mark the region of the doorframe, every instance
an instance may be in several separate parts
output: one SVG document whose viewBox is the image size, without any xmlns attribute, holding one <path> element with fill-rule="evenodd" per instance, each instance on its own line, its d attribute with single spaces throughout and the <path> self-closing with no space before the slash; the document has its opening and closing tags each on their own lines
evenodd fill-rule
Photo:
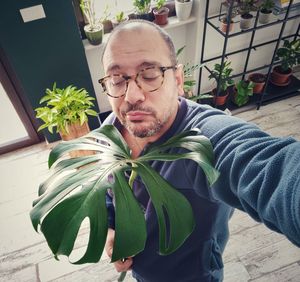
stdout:
<svg viewBox="0 0 300 282">
<path fill-rule="evenodd" d="M 17 139 L 0 146 L 0 155 L 6 153 L 10 152 L 17 149 L 36 144 L 44 140 L 41 134 L 38 134 L 36 128 L 34 118 L 29 112 L 32 112 L 32 108 L 29 103 L 26 103 L 24 98 L 17 89 L 21 87 L 18 87 L 19 84 L 16 76 L 9 66 L 8 61 L 5 57 L 1 49 L 0 52 L 0 77 L 2 85 L 8 97 L 16 111 L 28 134 L 28 136 L 23 138 Z"/>
</svg>

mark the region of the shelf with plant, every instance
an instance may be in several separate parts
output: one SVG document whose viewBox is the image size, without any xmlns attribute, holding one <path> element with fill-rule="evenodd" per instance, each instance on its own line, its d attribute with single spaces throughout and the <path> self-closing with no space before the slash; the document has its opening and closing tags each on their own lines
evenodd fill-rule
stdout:
<svg viewBox="0 0 300 282">
<path fill-rule="evenodd" d="M 165 5 L 166 3 L 166 0 L 156 0 L 156 2 L 155 6 L 152 11 L 153 11 L 154 17 L 155 17 L 155 21 L 154 22 L 159 25 L 166 25 L 168 22 L 169 7 L 168 9 Z"/>
<path fill-rule="evenodd" d="M 275 66 L 272 71 L 271 76 L 271 82 L 276 85 L 279 86 L 285 86 L 289 84 L 293 70 L 293 67 L 299 64 L 300 64 L 300 39 L 296 39 L 291 41 L 287 40 L 284 40 L 283 46 L 277 49 L 276 54 L 276 58 L 278 62 L 279 60 L 279 65 Z"/>
<path fill-rule="evenodd" d="M 225 104 L 228 96 L 229 96 L 229 87 L 233 85 L 234 85 L 234 81 L 232 78 L 232 74 L 233 70 L 231 66 L 231 62 L 226 60 L 221 64 L 215 63 L 214 66 L 213 70 L 209 70 L 210 74 L 209 77 L 208 75 L 209 80 L 215 80 L 216 86 L 212 91 L 212 93 L 214 97 L 214 104 L 217 106 L 221 106 Z"/>
<path fill-rule="evenodd" d="M 94 5 L 94 0 L 81 0 L 80 5 L 80 7 L 84 16 L 84 17 L 88 23 L 88 24 L 84 26 L 84 30 L 87 38 L 92 45 L 98 45 L 102 43 L 104 31 L 103 26 L 100 20 L 96 18 L 95 10 Z"/>
<path fill-rule="evenodd" d="M 254 84 L 252 81 L 239 80 L 236 84 L 234 88 L 234 90 L 232 100 L 238 107 L 240 107 L 248 103 L 249 99 L 249 97 L 253 96 L 253 92 Z"/>
<path fill-rule="evenodd" d="M 274 0 L 262 0 L 259 4 L 259 20 L 258 18 L 259 23 L 264 24 L 269 23 L 271 18 L 272 12 L 273 9 L 275 4 Z"/>
</svg>

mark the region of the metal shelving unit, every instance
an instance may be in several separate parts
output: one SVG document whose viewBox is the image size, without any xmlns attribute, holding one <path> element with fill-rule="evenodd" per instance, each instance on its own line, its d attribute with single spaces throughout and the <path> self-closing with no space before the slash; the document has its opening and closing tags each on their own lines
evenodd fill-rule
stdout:
<svg viewBox="0 0 300 282">
<path fill-rule="evenodd" d="M 264 104 L 297 94 L 300 88 L 300 80 L 293 76 L 292 76 L 290 85 L 283 87 L 273 85 L 270 81 L 270 76 L 273 66 L 278 65 L 281 61 L 276 61 L 276 57 L 275 55 L 281 41 L 287 39 L 291 38 L 295 39 L 300 36 L 299 32 L 300 30 L 300 23 L 296 32 L 297 33 L 287 36 L 283 36 L 285 28 L 287 22 L 294 19 L 300 18 L 300 14 L 292 15 L 290 13 L 293 1 L 294 0 L 290 0 L 288 7 L 284 11 L 284 17 L 263 25 L 258 25 L 258 20 L 259 12 L 257 10 L 253 27 L 242 31 L 230 33 L 228 29 L 227 29 L 226 33 L 222 32 L 217 24 L 222 16 L 226 15 L 221 12 L 221 7 L 218 15 L 209 16 L 209 8 L 210 0 L 206 0 L 205 15 L 202 43 L 202 49 L 200 61 L 201 64 L 217 60 L 221 60 L 221 69 L 223 69 L 225 60 L 228 56 L 243 52 L 247 53 L 243 71 L 239 73 L 235 73 L 231 78 L 242 77 L 243 80 L 246 74 L 252 73 L 264 69 L 268 69 L 266 76 L 266 82 L 262 95 L 253 95 L 247 105 L 250 103 L 255 103 L 258 110 L 262 104 Z M 224 38 L 222 53 L 218 56 L 216 56 L 206 59 L 205 56 L 205 45 L 208 25 L 211 27 Z M 248 69 L 248 65 L 251 52 L 256 50 L 258 48 L 272 43 L 275 43 L 274 53 L 269 64 L 263 65 L 252 69 Z M 279 35 L 277 39 L 262 42 L 258 44 L 254 44 L 255 35 L 257 30 L 263 29 L 275 25 L 281 25 Z M 229 52 L 227 52 L 227 48 L 229 39 L 246 33 L 249 33 L 251 37 L 248 47 Z M 237 9 L 237 5 L 236 1 L 231 1 L 228 3 L 222 3 L 221 5 L 226 4 L 228 9 L 227 16 L 230 19 L 232 14 Z M 200 69 L 199 76 L 198 92 L 200 94 L 202 73 L 202 69 Z M 228 101 L 227 102 L 226 107 L 230 109 L 237 107 Z M 217 88 L 216 95 L 219 95 L 220 91 L 220 85 L 217 83 Z M 205 66 L 206 70 L 210 73 L 212 72 L 209 67 Z"/>
</svg>

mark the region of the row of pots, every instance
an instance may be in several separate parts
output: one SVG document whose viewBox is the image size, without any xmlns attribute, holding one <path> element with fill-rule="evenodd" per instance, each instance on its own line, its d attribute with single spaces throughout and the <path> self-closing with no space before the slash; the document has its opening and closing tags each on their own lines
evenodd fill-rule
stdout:
<svg viewBox="0 0 300 282">
<path fill-rule="evenodd" d="M 153 21 L 157 24 L 162 26 L 168 24 L 168 16 L 177 16 L 178 20 L 181 21 L 187 20 L 190 16 L 193 4 L 193 0 L 188 1 L 190 2 L 181 2 L 177 1 L 168 3 L 160 9 L 153 8 L 152 11 L 146 14 L 131 14 L 122 21 L 126 21 L 132 19 L 145 19 L 143 20 Z M 112 31 L 116 26 L 121 23 L 111 20 L 107 20 L 98 25 L 97 26 L 97 30 L 91 30 L 89 25 L 84 25 L 84 31 L 88 40 L 90 44 L 94 45 L 98 45 L 102 43 L 103 39 L 103 35 Z"/>
<path fill-rule="evenodd" d="M 253 21 L 254 16 L 252 14 L 248 13 L 249 14 L 244 14 L 240 16 L 240 29 L 242 30 L 246 30 L 252 27 Z M 267 12 L 260 11 L 258 19 L 258 22 L 261 24 L 266 24 L 270 21 L 272 13 L 272 11 L 265 11 Z M 234 22 L 233 20 L 228 24 L 225 17 L 220 21 L 221 22 L 220 26 L 220 30 L 226 33 L 226 30 L 229 29 L 228 33 L 229 32 L 232 31 Z"/>
<path fill-rule="evenodd" d="M 271 75 L 270 82 L 275 85 L 278 86 L 287 86 L 290 82 L 291 81 L 290 77 L 292 74 L 292 70 L 290 69 L 286 72 L 283 73 L 280 68 L 280 66 L 277 66 L 273 68 Z M 254 86 L 253 89 L 253 93 L 256 94 L 261 94 L 264 90 L 265 85 L 266 81 L 266 75 L 261 73 L 253 73 L 249 75 L 248 80 L 249 82 L 253 82 Z M 219 95 L 216 95 L 216 89 L 214 89 L 213 92 L 214 96 L 213 101 L 215 106 L 221 106 L 225 104 L 229 95 L 229 91 L 227 90 L 219 93 Z"/>
</svg>

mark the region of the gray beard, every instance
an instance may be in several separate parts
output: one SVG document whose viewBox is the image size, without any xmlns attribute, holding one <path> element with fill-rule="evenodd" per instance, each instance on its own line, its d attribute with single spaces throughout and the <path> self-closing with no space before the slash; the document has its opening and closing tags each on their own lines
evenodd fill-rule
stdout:
<svg viewBox="0 0 300 282">
<path fill-rule="evenodd" d="M 154 135 L 160 131 L 166 122 L 167 121 L 161 122 L 160 120 L 156 120 L 156 121 L 150 124 L 151 125 L 146 128 L 142 129 L 134 129 L 127 123 L 126 122 L 123 124 L 126 129 L 133 135 L 140 138 L 150 137 Z"/>
</svg>

